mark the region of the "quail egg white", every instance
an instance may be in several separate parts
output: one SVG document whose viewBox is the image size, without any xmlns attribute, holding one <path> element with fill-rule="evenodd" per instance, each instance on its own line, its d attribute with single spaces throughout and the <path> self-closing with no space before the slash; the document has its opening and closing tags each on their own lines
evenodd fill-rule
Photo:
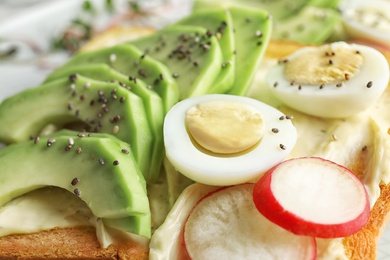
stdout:
<svg viewBox="0 0 390 260">
<path fill-rule="evenodd" d="M 380 43 L 386 45 L 390 48 L 390 2 L 382 0 L 372 0 L 370 1 L 358 0 L 346 1 L 340 5 L 344 27 L 348 35 L 353 38 L 364 39 Z"/>
<path fill-rule="evenodd" d="M 320 117 L 341 118 L 351 116 L 368 108 L 379 98 L 386 88 L 389 80 L 389 66 L 384 55 L 375 49 L 367 46 L 342 42 L 336 42 L 316 47 L 305 47 L 298 50 L 289 56 L 281 60 L 267 72 L 266 81 L 268 86 L 275 96 L 288 106 L 304 113 Z"/>
<path fill-rule="evenodd" d="M 266 171 L 284 159 L 294 147 L 297 137 L 296 130 L 290 117 L 270 106 L 255 99 L 240 96 L 220 94 L 212 94 L 186 99 L 176 104 L 166 115 L 164 123 L 164 140 L 167 158 L 176 169 L 184 175 L 197 182 L 217 186 L 237 184 L 255 180 Z"/>
</svg>

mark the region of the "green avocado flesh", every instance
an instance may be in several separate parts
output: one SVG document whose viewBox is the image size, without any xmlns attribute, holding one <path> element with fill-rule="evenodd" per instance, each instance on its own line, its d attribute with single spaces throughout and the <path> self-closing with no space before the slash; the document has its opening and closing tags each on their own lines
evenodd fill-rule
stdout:
<svg viewBox="0 0 390 260">
<path fill-rule="evenodd" d="M 152 214 L 143 214 L 145 215 L 137 216 L 132 216 L 120 218 L 103 218 L 102 220 L 105 226 L 106 226 L 119 230 L 130 233 L 137 234 L 150 238 L 152 232 L 151 215 Z"/>
<path fill-rule="evenodd" d="M 235 75 L 234 73 L 235 63 L 234 51 L 235 51 L 234 31 L 232 18 L 228 10 L 220 9 L 216 9 L 209 11 L 200 11 L 196 12 L 176 23 L 176 25 L 185 25 L 200 26 L 207 29 L 209 34 L 211 33 L 216 36 L 220 45 L 223 57 L 222 69 L 215 81 L 208 92 L 209 93 L 225 93 L 232 87 Z"/>
<path fill-rule="evenodd" d="M 251 9 L 263 10 L 271 13 L 274 19 L 279 20 L 293 15 L 297 12 L 304 6 L 307 4 L 308 0 L 297 0 L 293 1 L 289 0 L 231 0 L 217 0 L 213 1 L 207 0 L 196 0 L 194 3 L 194 10 L 207 10 L 211 8 L 230 7 L 234 6 L 243 7 Z"/>
<path fill-rule="evenodd" d="M 106 219 L 108 223 L 115 222 L 119 219 L 127 219 L 128 229 L 140 235 L 150 237 L 151 228 L 149 203 L 146 193 L 146 184 L 141 172 L 131 152 L 129 144 L 116 138 L 111 135 L 94 133 L 82 136 L 76 132 L 63 130 L 52 135 L 32 140 L 10 145 L 0 151 L 0 164 L 2 168 L 0 175 L 0 205 L 3 205 L 14 198 L 33 190 L 46 186 L 55 186 L 68 190 L 81 198 L 89 207 L 95 216 Z M 125 153 L 121 150 L 130 151 Z"/>
<path fill-rule="evenodd" d="M 340 0 L 300 0 L 296 1 L 284 0 L 266 1 L 268 0 L 219 0 L 215 1 L 201 0 L 195 0 L 193 9 L 196 11 L 203 10 L 208 10 L 212 8 L 228 8 L 234 6 L 243 7 L 254 10 L 263 10 L 269 12 L 273 18 L 274 31 L 271 36 L 274 40 L 289 40 L 309 44 L 319 44 L 328 41 L 333 38 L 341 39 L 345 39 L 345 33 L 341 28 L 342 26 L 340 14 L 336 10 Z M 316 8 L 315 17 L 322 17 L 322 19 L 313 18 L 313 13 Z"/>
<path fill-rule="evenodd" d="M 307 6 L 300 11 L 297 15 L 279 22 L 274 28 L 273 39 L 288 40 L 309 44 L 320 44 L 327 40 L 334 33 L 335 29 L 340 22 L 341 18 L 338 12 L 332 9 L 325 9 L 311 6 Z"/>
<path fill-rule="evenodd" d="M 341 1 L 342 0 L 310 0 L 308 3 L 308 5 L 318 7 L 324 8 L 328 8 L 337 9 L 338 6 Z"/>
<path fill-rule="evenodd" d="M 146 55 L 158 60 L 167 65 L 178 84 L 180 95 L 180 99 L 184 99 L 189 97 L 202 95 L 208 93 L 221 70 L 221 66 L 223 59 L 221 49 L 217 39 L 214 35 L 207 35 L 206 29 L 195 26 L 173 25 L 159 31 L 152 35 L 138 39 L 128 43 L 134 45 L 143 50 Z"/>
<path fill-rule="evenodd" d="M 74 65 L 67 69 L 63 69 L 52 75 L 46 82 L 50 82 L 59 78 L 63 78 L 75 74 L 84 76 L 96 80 L 110 82 L 114 81 L 119 83 L 123 87 L 134 93 L 142 99 L 151 131 L 153 136 L 153 143 L 152 154 L 149 161 L 150 167 L 149 172 L 143 172 L 148 183 L 151 182 L 155 182 L 159 175 L 164 155 L 164 151 L 162 131 L 164 116 L 164 106 L 161 97 L 155 92 L 149 89 L 146 83 L 139 79 L 135 81 L 130 79 L 120 72 L 113 69 L 108 65 L 103 63 L 92 63 L 90 64 Z"/>
<path fill-rule="evenodd" d="M 270 18 L 269 13 L 261 10 L 238 7 L 230 7 L 229 10 L 232 16 L 235 29 L 236 57 L 235 75 L 237 75 L 233 84 L 233 86 L 229 92 L 230 94 L 241 95 L 245 95 L 247 92 L 252 82 L 253 78 L 260 63 L 267 47 L 270 39 L 272 28 L 272 21 Z"/>
<path fill-rule="evenodd" d="M 101 63 L 106 64 L 129 79 L 131 77 L 137 84 L 139 79 L 147 84 L 147 88 L 155 92 L 161 97 L 164 107 L 164 114 L 168 112 L 171 107 L 176 104 L 179 98 L 179 91 L 175 81 L 172 76 L 168 68 L 163 64 L 156 60 L 144 55 L 139 49 L 131 45 L 122 45 L 124 44 L 89 52 L 82 52 L 72 57 L 69 61 L 49 75 L 45 82 L 50 81 L 68 73 L 74 66 L 85 65 L 90 65 L 96 63 Z"/>
<path fill-rule="evenodd" d="M 153 137 L 148 122 L 142 99 L 116 83 L 107 83 L 93 80 L 79 75 L 74 79 L 59 79 L 40 86 L 23 91 L 3 101 L 0 105 L 0 125 L 5 126 L 0 128 L 0 142 L 11 143 L 27 140 L 40 134 L 41 130 L 49 123 L 62 126 L 68 123 L 80 122 L 84 124 L 87 131 L 109 133 L 130 144 L 135 157 L 143 173 L 148 173 L 150 168 L 149 158 L 151 158 Z"/>
</svg>

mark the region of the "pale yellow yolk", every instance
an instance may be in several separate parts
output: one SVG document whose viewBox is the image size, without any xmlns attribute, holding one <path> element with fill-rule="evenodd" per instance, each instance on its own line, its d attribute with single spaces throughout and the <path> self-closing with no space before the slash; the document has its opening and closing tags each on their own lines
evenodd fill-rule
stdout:
<svg viewBox="0 0 390 260">
<path fill-rule="evenodd" d="M 332 48 L 328 45 L 326 45 L 318 48 L 307 51 L 304 55 L 300 55 L 289 60 L 285 60 L 285 68 L 284 72 L 287 79 L 296 84 L 314 85 L 332 83 L 340 83 L 348 80 L 358 73 L 364 61 L 364 56 L 352 48 L 342 47 L 336 47 Z"/>
<path fill-rule="evenodd" d="M 226 154 L 238 153 L 250 148 L 260 141 L 264 133 L 264 125 L 261 114 L 255 109 L 250 106 L 236 102 L 218 101 L 212 101 L 199 104 L 189 109 L 186 115 L 186 125 L 189 132 L 193 139 L 201 146 L 206 149 L 215 153 Z"/>
</svg>

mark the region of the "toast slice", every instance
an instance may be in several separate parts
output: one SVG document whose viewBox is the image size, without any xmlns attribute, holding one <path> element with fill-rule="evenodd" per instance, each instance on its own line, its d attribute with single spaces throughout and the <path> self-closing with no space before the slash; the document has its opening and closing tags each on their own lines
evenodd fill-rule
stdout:
<svg viewBox="0 0 390 260">
<path fill-rule="evenodd" d="M 133 260 L 139 260 L 148 259 L 148 246 L 127 240 L 121 243 L 111 245 L 106 248 L 102 248 L 96 237 L 96 232 L 94 227 L 88 226 L 79 226 L 68 228 L 59 228 L 28 234 L 17 234 L 5 236 L 0 238 L 0 259 L 65 259 L 110 259 Z"/>
<path fill-rule="evenodd" d="M 372 260 L 376 259 L 377 253 L 377 245 L 382 234 L 388 223 L 390 219 L 390 184 L 385 185 L 381 185 L 381 194 L 379 198 L 376 202 L 374 206 L 371 210 L 370 218 L 368 224 L 362 229 L 358 232 L 351 236 L 344 238 L 342 242 L 345 249 L 345 253 L 349 260 L 358 260 L 363 259 Z"/>
<path fill-rule="evenodd" d="M 148 245 L 143 245 L 136 242 L 125 240 L 123 242 L 111 245 L 106 248 L 102 248 L 96 237 L 96 232 L 94 227 L 86 226 L 79 226 L 70 228 L 59 228 L 28 234 L 17 234 L 5 236 L 0 238 L 0 259 L 56 259 L 60 258 L 65 259 L 148 259 L 149 255 L 149 250 Z M 370 220 L 366 226 L 354 235 L 342 239 L 342 243 L 347 257 L 352 260 L 363 259 L 376 259 L 377 246 L 379 239 L 390 219 L 390 184 L 382 184 L 380 187 L 380 196 L 372 208 Z M 303 46 L 295 43 L 281 42 L 271 42 L 266 55 L 270 58 L 281 58 Z M 362 165 L 358 157 L 350 166 L 359 172 L 362 171 Z M 390 54 L 386 52 L 385 55 L 390 62 Z"/>
</svg>

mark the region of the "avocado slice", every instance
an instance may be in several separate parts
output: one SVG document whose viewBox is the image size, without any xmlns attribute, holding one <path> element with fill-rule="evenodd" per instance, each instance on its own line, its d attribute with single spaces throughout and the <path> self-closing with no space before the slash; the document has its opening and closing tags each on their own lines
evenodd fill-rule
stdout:
<svg viewBox="0 0 390 260">
<path fill-rule="evenodd" d="M 195 0 L 193 10 L 208 10 L 211 8 L 219 8 L 223 7 L 228 8 L 233 6 L 244 7 L 252 9 L 260 9 L 271 13 L 275 20 L 280 20 L 292 16 L 300 10 L 307 4 L 308 0 L 297 0 L 293 1 L 289 0 L 265 1 L 253 0 L 218 0 L 214 1 L 204 0 Z"/>
<path fill-rule="evenodd" d="M 149 238 L 151 237 L 152 230 L 153 230 L 151 218 L 151 214 L 142 214 L 144 215 L 131 216 L 119 218 L 102 218 L 102 220 L 105 226 L 113 228 L 125 232 L 134 234 L 138 234 Z"/>
<path fill-rule="evenodd" d="M 195 26 L 179 25 L 172 25 L 161 30 L 152 35 L 148 36 L 128 42 L 144 51 L 145 55 L 150 56 L 164 63 L 170 69 L 178 84 L 180 95 L 180 99 L 184 99 L 192 96 L 196 96 L 208 93 L 221 70 L 221 65 L 223 61 L 221 49 L 217 39 L 213 34 L 208 34 L 205 28 Z"/>
<path fill-rule="evenodd" d="M 222 69 L 209 91 L 207 93 L 226 93 L 231 88 L 234 81 L 234 74 L 235 60 L 234 53 L 235 47 L 233 22 L 229 11 L 225 9 L 219 8 L 219 9 L 196 11 L 189 16 L 175 23 L 177 25 L 186 25 L 199 26 L 207 29 L 209 34 L 210 32 L 217 37 L 220 45 L 223 57 L 223 62 L 221 65 Z"/>
<path fill-rule="evenodd" d="M 108 65 L 103 63 L 93 63 L 91 64 L 84 64 L 71 66 L 67 69 L 63 69 L 52 75 L 46 82 L 50 82 L 59 78 L 63 78 L 75 74 L 84 76 L 96 80 L 110 82 L 116 81 L 123 87 L 134 93 L 142 99 L 153 138 L 152 153 L 149 163 L 150 165 L 149 172 L 144 172 L 145 179 L 148 183 L 156 181 L 160 172 L 161 167 L 164 156 L 163 136 L 162 132 L 164 117 L 164 106 L 161 97 L 156 92 L 149 89 L 146 83 L 139 79 L 135 81 L 130 79 L 120 72 L 113 69 Z"/>
<path fill-rule="evenodd" d="M 104 63 L 136 82 L 140 79 L 146 83 L 148 89 L 157 93 L 162 99 L 164 107 L 164 114 L 166 114 L 173 105 L 176 104 L 179 99 L 179 90 L 170 70 L 162 63 L 150 57 L 144 55 L 144 53 L 134 46 L 126 44 L 122 44 L 94 51 L 88 52 L 81 52 L 72 57 L 70 60 L 50 74 L 44 82 L 48 82 L 56 78 L 69 72 L 70 68 L 77 65 L 89 65 L 95 63 Z"/>
<path fill-rule="evenodd" d="M 331 8 L 336 10 L 338 7 L 341 1 L 342 0 L 309 0 L 308 5 L 323 8 Z"/>
<path fill-rule="evenodd" d="M 335 28 L 341 23 L 341 16 L 337 11 L 327 8 L 320 8 L 312 6 L 307 6 L 294 16 L 278 22 L 274 28 L 273 39 L 294 41 L 307 44 L 320 44 L 327 40 L 335 32 Z"/>
<path fill-rule="evenodd" d="M 254 9 L 261 9 L 267 11 L 272 15 L 274 23 L 274 32 L 271 37 L 276 40 L 288 40 L 295 41 L 307 44 L 320 44 L 326 41 L 345 40 L 346 36 L 342 27 L 341 18 L 336 19 L 336 14 L 340 15 L 337 10 L 340 0 L 301 0 L 293 1 L 287 0 L 269 1 L 247 0 L 219 0 L 215 1 L 201 0 L 195 0 L 193 10 L 208 10 L 212 8 L 229 8 L 233 6 L 237 6 Z M 311 7 L 316 8 L 315 12 Z"/>
<path fill-rule="evenodd" d="M 97 81 L 78 75 L 73 75 L 68 78 L 61 79 L 33 88 L 25 90 L 3 101 L 0 105 L 0 125 L 5 126 L 0 128 L 0 142 L 11 143 L 23 141 L 39 135 L 41 129 L 50 123 L 61 126 L 68 123 L 81 122 L 87 131 L 109 133 L 130 144 L 135 157 L 143 173 L 149 172 L 153 136 L 150 129 L 142 99 L 117 83 L 109 83 Z"/>
<path fill-rule="evenodd" d="M 73 131 L 63 130 L 51 135 L 37 139 L 22 142 L 10 145 L 0 150 L 0 164 L 2 168 L 0 175 L 0 206 L 16 197 L 39 188 L 47 186 L 55 186 L 65 189 L 79 197 L 86 203 L 96 217 L 106 219 L 108 223 L 117 219 L 127 219 L 128 230 L 150 238 L 151 229 L 149 204 L 146 192 L 146 183 L 130 149 L 130 145 L 109 134 L 101 134 L 95 133 L 82 135 Z"/>
<path fill-rule="evenodd" d="M 252 82 L 253 78 L 260 63 L 270 40 L 272 28 L 272 20 L 270 17 L 268 12 L 258 9 L 252 9 L 241 7 L 230 7 L 228 9 L 232 15 L 235 32 L 234 36 L 236 47 L 236 53 L 235 80 L 232 88 L 229 92 L 230 94 L 239 95 L 245 95 L 247 92 Z"/>
</svg>

